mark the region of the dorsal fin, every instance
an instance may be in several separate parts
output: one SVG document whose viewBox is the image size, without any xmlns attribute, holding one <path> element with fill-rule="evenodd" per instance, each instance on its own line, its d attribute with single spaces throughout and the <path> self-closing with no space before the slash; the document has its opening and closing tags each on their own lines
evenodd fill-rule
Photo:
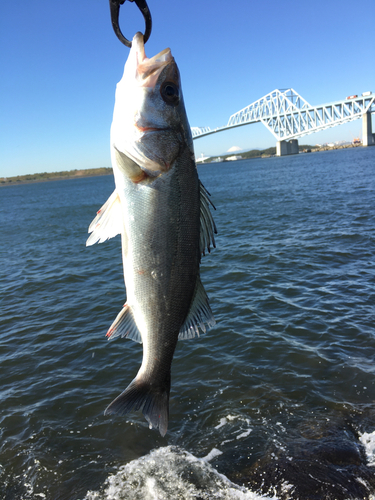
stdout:
<svg viewBox="0 0 375 500">
<path fill-rule="evenodd" d="M 209 328 L 213 327 L 216 323 L 208 301 L 208 298 L 199 276 L 198 276 L 192 303 L 187 317 L 180 330 L 178 339 L 189 339 L 193 338 L 197 335 L 199 338 L 199 327 L 204 334 L 206 331 L 205 322 Z"/>
<path fill-rule="evenodd" d="M 206 248 L 210 254 L 211 247 L 216 248 L 214 236 L 217 232 L 216 226 L 209 207 L 210 205 L 215 209 L 215 207 L 209 198 L 210 195 L 201 182 L 200 183 L 200 251 L 204 256 Z"/>
</svg>

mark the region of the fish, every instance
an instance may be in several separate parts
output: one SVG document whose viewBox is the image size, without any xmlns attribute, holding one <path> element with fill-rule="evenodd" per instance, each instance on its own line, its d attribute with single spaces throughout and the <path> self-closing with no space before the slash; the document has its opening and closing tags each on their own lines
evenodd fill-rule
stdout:
<svg viewBox="0 0 375 500">
<path fill-rule="evenodd" d="M 134 37 L 123 75 L 116 88 L 115 101 L 110 137 L 111 160 L 115 181 L 115 190 L 99 211 L 89 227 L 87 246 L 104 242 L 120 233 L 126 296 L 126 302 L 107 332 L 107 338 L 126 337 L 143 344 L 143 359 L 137 375 L 128 386 L 105 410 L 105 415 L 117 414 L 124 415 L 131 411 L 141 410 L 150 427 L 158 430 L 164 437 L 168 428 L 171 379 L 171 366 L 178 339 L 195 338 L 216 324 L 200 275 L 201 256 L 215 247 L 216 226 L 211 213 L 212 204 L 208 192 L 200 181 L 196 167 L 192 136 L 184 104 L 179 70 L 169 47 L 150 59 L 146 57 L 142 33 L 137 33 Z"/>
</svg>

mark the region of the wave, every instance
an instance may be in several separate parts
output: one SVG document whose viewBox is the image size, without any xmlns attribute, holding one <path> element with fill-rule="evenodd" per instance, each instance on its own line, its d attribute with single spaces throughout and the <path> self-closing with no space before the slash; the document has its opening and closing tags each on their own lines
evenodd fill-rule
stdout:
<svg viewBox="0 0 375 500">
<path fill-rule="evenodd" d="M 202 500 L 210 500 L 214 499 L 223 500 L 276 500 L 276 497 L 262 496 L 245 488 L 232 483 L 225 475 L 219 473 L 209 462 L 222 453 L 214 447 L 206 457 L 198 458 L 187 451 L 175 446 L 168 446 L 153 450 L 148 454 L 125 465 L 120 466 L 118 472 L 108 477 L 100 491 L 89 491 L 84 500 Z"/>
</svg>

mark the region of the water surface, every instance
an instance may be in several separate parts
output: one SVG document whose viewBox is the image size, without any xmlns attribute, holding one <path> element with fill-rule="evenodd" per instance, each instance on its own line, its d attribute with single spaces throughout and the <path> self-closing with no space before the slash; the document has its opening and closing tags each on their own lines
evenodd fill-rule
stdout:
<svg viewBox="0 0 375 500">
<path fill-rule="evenodd" d="M 0 190 L 1 231 L 0 248 L 1 261 L 0 364 L 1 389 L 0 424 L 0 497 L 6 499 L 134 499 L 333 498 L 368 498 L 375 493 L 374 457 L 375 427 L 375 342 L 374 327 L 375 285 L 374 246 L 375 222 L 375 148 L 360 148 L 278 158 L 246 160 L 198 167 L 200 176 L 217 208 L 214 215 L 218 228 L 217 249 L 202 259 L 201 274 L 218 325 L 198 339 L 179 342 L 173 362 L 169 429 L 165 439 L 150 429 L 140 412 L 123 417 L 103 417 L 103 410 L 134 378 L 142 358 L 142 346 L 122 338 L 109 343 L 104 335 L 125 301 L 119 236 L 103 244 L 86 248 L 87 227 L 115 187 L 111 176 L 6 187 Z"/>
</svg>

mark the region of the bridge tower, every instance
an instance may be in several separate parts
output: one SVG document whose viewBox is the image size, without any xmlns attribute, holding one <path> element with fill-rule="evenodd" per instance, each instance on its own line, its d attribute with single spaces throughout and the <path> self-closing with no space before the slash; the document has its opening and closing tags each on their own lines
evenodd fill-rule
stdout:
<svg viewBox="0 0 375 500">
<path fill-rule="evenodd" d="M 293 154 L 297 154 L 299 153 L 299 149 L 298 140 L 296 139 L 292 139 L 288 141 L 283 140 L 279 141 L 277 141 L 276 146 L 276 155 L 279 156 L 289 155 Z"/>
<path fill-rule="evenodd" d="M 366 146 L 375 145 L 375 134 L 372 133 L 372 128 L 371 113 L 367 112 L 363 114 L 362 119 L 362 142 L 363 146 Z"/>
</svg>

